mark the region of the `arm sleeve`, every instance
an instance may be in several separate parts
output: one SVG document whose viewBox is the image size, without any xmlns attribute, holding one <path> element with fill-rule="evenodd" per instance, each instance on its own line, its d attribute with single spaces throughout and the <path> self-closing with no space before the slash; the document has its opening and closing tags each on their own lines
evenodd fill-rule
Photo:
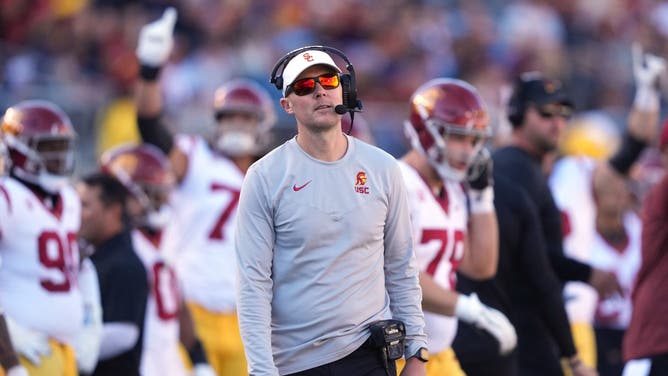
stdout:
<svg viewBox="0 0 668 376">
<path fill-rule="evenodd" d="M 562 356 L 568 357 L 575 354 L 575 349 L 561 292 L 561 287 L 547 257 L 547 252 L 544 245 L 545 244 L 536 211 L 527 195 L 521 189 L 517 189 L 517 198 L 519 203 L 518 222 L 521 227 L 518 231 L 522 234 L 518 251 L 522 272 L 526 274 L 538 297 L 539 310 L 548 328 L 559 347 Z"/>
<path fill-rule="evenodd" d="M 386 288 L 390 297 L 390 307 L 394 318 L 402 321 L 406 327 L 406 354 L 414 354 L 421 347 L 427 347 L 426 336 L 424 332 L 424 319 L 421 307 L 422 294 L 419 283 L 419 271 L 413 248 L 413 242 L 406 190 L 399 166 L 395 163 L 391 171 L 388 181 L 388 211 L 384 231 L 385 261 L 384 267 L 386 282 Z"/>
<path fill-rule="evenodd" d="M 131 323 L 108 323 L 103 326 L 102 333 L 102 338 L 99 356 L 100 360 L 106 360 L 117 356 L 133 348 L 139 338 L 139 327 Z"/>
<path fill-rule="evenodd" d="M 622 143 L 616 153 L 609 159 L 608 163 L 619 173 L 623 175 L 627 175 L 632 165 L 638 158 L 646 146 L 645 142 L 636 138 L 627 131 L 622 139 Z"/>
<path fill-rule="evenodd" d="M 168 155 L 174 146 L 173 136 L 172 135 L 158 116 L 138 116 L 137 120 L 139 132 L 141 137 L 144 142 L 149 143 L 161 149 L 164 153 Z"/>
<path fill-rule="evenodd" d="M 256 169 L 251 166 L 244 180 L 237 211 L 238 215 L 236 227 L 235 248 L 238 270 L 237 303 L 240 331 L 247 357 L 250 375 L 279 375 L 273 359 L 271 340 L 271 306 L 273 294 L 272 265 L 273 259 L 274 233 L 273 218 L 262 177 Z"/>
</svg>

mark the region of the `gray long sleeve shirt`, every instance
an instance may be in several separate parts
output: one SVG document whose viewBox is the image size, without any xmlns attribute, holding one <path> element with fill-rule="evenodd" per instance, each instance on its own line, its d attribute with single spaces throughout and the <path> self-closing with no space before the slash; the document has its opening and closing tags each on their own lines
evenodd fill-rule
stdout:
<svg viewBox="0 0 668 376">
<path fill-rule="evenodd" d="M 348 137 L 349 148 L 343 158 L 334 162 L 317 161 L 304 152 L 293 138 L 258 161 L 249 169 L 242 188 L 238 211 L 236 250 L 239 271 L 238 304 L 239 323 L 251 374 L 255 376 L 287 374 L 305 370 L 343 358 L 361 345 L 369 337 L 368 324 L 378 320 L 392 318 L 403 320 L 407 330 L 406 352 L 411 355 L 426 344 L 417 265 L 414 257 L 405 188 L 398 165 L 393 157 L 377 148 Z"/>
</svg>

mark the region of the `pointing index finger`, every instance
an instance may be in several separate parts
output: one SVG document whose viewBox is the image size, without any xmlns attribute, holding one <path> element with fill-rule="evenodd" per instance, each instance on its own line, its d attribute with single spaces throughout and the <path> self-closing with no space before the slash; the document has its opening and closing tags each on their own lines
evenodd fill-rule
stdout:
<svg viewBox="0 0 668 376">
<path fill-rule="evenodd" d="M 162 22 L 172 30 L 174 26 L 177 18 L 177 12 L 175 8 L 173 7 L 168 7 L 164 12 L 162 16 Z"/>
</svg>

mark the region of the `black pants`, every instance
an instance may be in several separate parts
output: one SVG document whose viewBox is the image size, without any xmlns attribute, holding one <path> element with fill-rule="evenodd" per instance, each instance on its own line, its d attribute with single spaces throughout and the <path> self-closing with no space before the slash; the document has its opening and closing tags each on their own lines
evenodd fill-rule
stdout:
<svg viewBox="0 0 668 376">
<path fill-rule="evenodd" d="M 290 376 L 396 376 L 396 366 L 394 361 L 389 361 L 389 365 L 390 369 L 388 371 L 384 366 L 380 350 L 372 346 L 369 339 L 352 353 L 345 357 L 336 361 L 303 371 L 289 375 Z"/>
<path fill-rule="evenodd" d="M 560 361 L 560 356 L 558 348 L 551 334 L 538 314 L 530 310 L 516 310 L 517 319 L 515 324 L 518 340 L 518 345 L 516 350 L 518 355 L 519 376 L 562 376 L 563 372 Z"/>
<path fill-rule="evenodd" d="M 668 375 L 668 353 L 664 354 L 658 355 L 651 357 L 651 366 L 649 376 L 663 376 Z"/>
<path fill-rule="evenodd" d="M 600 376 L 619 376 L 623 373 L 624 363 L 622 356 L 622 342 L 625 330 L 619 329 L 596 328 L 595 327 L 597 355 L 597 368 Z"/>
<path fill-rule="evenodd" d="M 515 353 L 507 356 L 499 356 L 495 358 L 480 362 L 460 362 L 460 366 L 467 376 L 514 376 L 518 375 L 518 369 L 516 356 Z"/>
<path fill-rule="evenodd" d="M 510 354 L 506 356 L 499 355 L 498 348 L 498 341 L 488 333 L 471 325 L 460 321 L 458 324 L 458 331 L 452 346 L 455 352 L 460 365 L 467 376 L 518 376 L 518 366 L 517 353 L 514 351 Z"/>
</svg>

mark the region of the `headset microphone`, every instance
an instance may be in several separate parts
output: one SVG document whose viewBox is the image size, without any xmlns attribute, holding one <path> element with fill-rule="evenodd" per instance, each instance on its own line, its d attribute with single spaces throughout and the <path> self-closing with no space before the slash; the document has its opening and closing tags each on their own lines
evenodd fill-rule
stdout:
<svg viewBox="0 0 668 376">
<path fill-rule="evenodd" d="M 348 108 L 342 104 L 340 105 L 335 106 L 334 110 L 337 114 L 342 115 L 348 112 Z"/>
<path fill-rule="evenodd" d="M 343 115 L 348 112 L 362 112 L 362 110 L 355 108 L 350 108 L 345 106 L 345 105 L 342 104 L 340 105 L 335 106 L 334 110 L 337 114 L 342 115 Z"/>
</svg>

